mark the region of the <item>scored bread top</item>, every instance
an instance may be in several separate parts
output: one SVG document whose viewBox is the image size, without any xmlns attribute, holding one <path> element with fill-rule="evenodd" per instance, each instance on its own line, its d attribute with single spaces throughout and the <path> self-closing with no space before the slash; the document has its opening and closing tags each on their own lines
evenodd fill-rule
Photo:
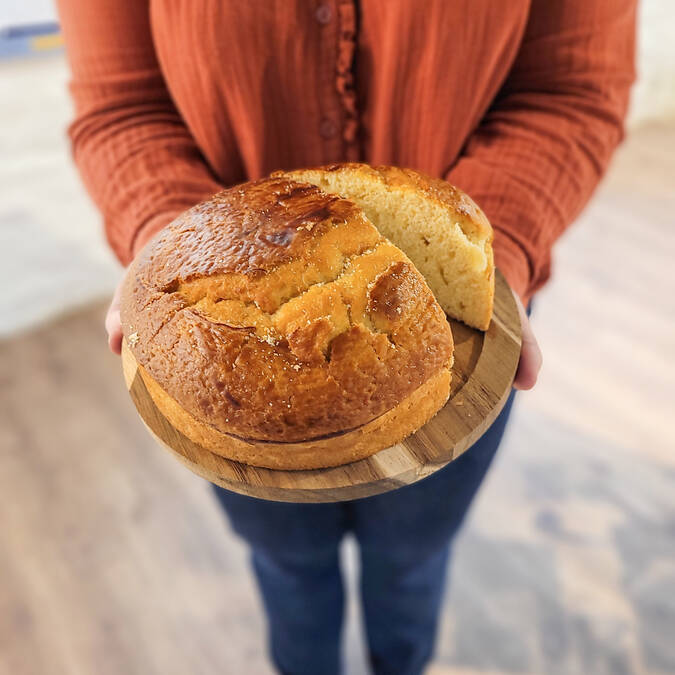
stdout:
<svg viewBox="0 0 675 675">
<path fill-rule="evenodd" d="M 385 413 L 452 361 L 452 335 L 446 318 L 420 273 L 400 250 L 380 235 L 356 205 L 313 186 L 277 176 L 229 188 L 183 214 L 148 243 L 129 270 L 122 291 L 121 316 L 124 335 L 137 361 L 160 386 L 193 416 L 223 432 L 249 439 L 295 442 L 347 432 Z"/>
</svg>

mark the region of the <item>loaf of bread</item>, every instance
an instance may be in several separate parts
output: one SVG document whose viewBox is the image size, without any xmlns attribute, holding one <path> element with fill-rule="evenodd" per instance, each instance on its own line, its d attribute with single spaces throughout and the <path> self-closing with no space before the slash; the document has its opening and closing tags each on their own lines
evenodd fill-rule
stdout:
<svg viewBox="0 0 675 675">
<path fill-rule="evenodd" d="M 446 403 L 450 389 L 453 344 L 451 330 L 435 292 L 459 319 L 485 327 L 491 313 L 493 273 L 489 224 L 468 198 L 416 173 L 354 165 L 283 174 L 229 188 L 184 213 L 148 243 L 129 269 L 122 291 L 121 316 L 126 345 L 132 351 L 151 398 L 174 427 L 210 451 L 236 461 L 276 469 L 309 469 L 335 466 L 364 458 L 403 439 L 426 423 Z M 438 222 L 426 223 L 420 236 L 428 241 L 426 257 L 412 244 L 409 253 L 402 250 L 413 237 L 402 230 L 417 227 L 426 213 L 438 214 Z M 404 218 L 398 190 L 421 203 Z M 360 177 L 370 188 L 349 193 Z M 322 182 L 322 176 L 344 176 L 342 183 Z M 452 222 L 449 233 L 442 234 L 443 217 Z M 378 204 L 387 204 L 387 189 L 395 203 L 378 211 Z M 476 291 L 459 298 L 450 297 L 463 289 Z"/>
</svg>

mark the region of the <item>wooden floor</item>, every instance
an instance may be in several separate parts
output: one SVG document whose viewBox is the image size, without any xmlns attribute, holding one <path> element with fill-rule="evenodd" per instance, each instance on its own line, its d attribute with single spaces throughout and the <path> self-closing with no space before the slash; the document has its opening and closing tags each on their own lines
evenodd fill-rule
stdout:
<svg viewBox="0 0 675 675">
<path fill-rule="evenodd" d="M 546 362 L 539 388 L 520 396 L 506 441 L 456 548 L 435 663 L 429 674 L 539 673 L 584 674 L 675 673 L 675 366 L 672 356 L 675 334 L 675 126 L 639 130 L 623 147 L 601 192 L 557 250 L 556 279 L 535 301 L 534 320 Z M 245 549 L 228 530 L 206 485 L 151 442 L 127 398 L 117 359 L 106 352 L 102 324 L 103 304 L 98 303 L 33 331 L 6 339 L 0 346 L 0 669 L 1 675 L 268 674 L 260 603 L 248 572 Z M 350 674 L 366 673 L 356 607 L 352 592 L 346 650 Z M 354 551 L 350 541 L 344 551 L 351 584 L 354 578 Z"/>
</svg>

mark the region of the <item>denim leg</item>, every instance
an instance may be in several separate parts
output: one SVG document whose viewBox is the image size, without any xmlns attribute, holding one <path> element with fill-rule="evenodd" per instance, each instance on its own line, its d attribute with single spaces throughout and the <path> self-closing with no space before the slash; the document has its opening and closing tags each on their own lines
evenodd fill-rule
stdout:
<svg viewBox="0 0 675 675">
<path fill-rule="evenodd" d="M 420 675 L 433 651 L 450 543 L 459 528 L 499 446 L 515 395 L 512 391 L 502 412 L 481 439 L 455 461 L 426 479 L 395 491 L 349 503 L 353 518 L 355 534 L 361 550 L 361 589 L 370 657 L 375 675 Z"/>
<path fill-rule="evenodd" d="M 438 621 L 448 563 L 450 545 L 446 544 L 441 549 L 414 561 L 407 560 L 405 564 L 398 564 L 387 551 L 361 547 L 361 592 L 371 666 L 377 675 L 418 675 L 431 657 Z"/>
<path fill-rule="evenodd" d="M 343 619 L 343 587 L 339 564 L 339 544 L 346 529 L 345 510 L 343 504 L 291 504 L 266 501 L 240 495 L 214 486 L 214 492 L 224 509 L 233 528 L 250 546 L 253 568 L 266 612 L 270 655 L 278 670 L 285 675 L 338 675 L 340 668 L 341 631 Z"/>
</svg>

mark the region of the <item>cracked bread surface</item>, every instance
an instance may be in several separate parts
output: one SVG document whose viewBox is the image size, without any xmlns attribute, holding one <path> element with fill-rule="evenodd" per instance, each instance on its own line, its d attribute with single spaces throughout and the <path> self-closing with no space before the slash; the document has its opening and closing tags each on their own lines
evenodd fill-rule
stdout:
<svg viewBox="0 0 675 675">
<path fill-rule="evenodd" d="M 123 286 L 121 308 L 122 327 L 129 347 L 147 377 L 186 413 L 182 430 L 187 436 L 197 427 L 210 429 L 208 449 L 229 457 L 237 444 L 236 460 L 247 461 L 243 447 L 264 446 L 249 457 L 250 462 L 265 467 L 264 443 L 288 444 L 288 453 L 279 452 L 271 464 L 278 468 L 330 467 L 353 458 L 345 449 L 345 436 L 369 425 L 368 441 L 360 452 L 371 454 L 415 431 L 430 417 L 429 406 L 414 406 L 397 422 L 395 438 L 373 423 L 433 382 L 433 391 L 425 391 L 433 400 L 433 414 L 448 399 L 453 347 L 451 331 L 445 315 L 419 271 L 401 250 L 383 237 L 356 204 L 313 186 L 279 176 L 232 187 L 187 211 L 151 240 L 131 265 Z M 294 444 L 325 440 L 313 458 L 293 450 Z M 342 453 L 332 453 L 330 438 L 341 438 Z"/>
</svg>

